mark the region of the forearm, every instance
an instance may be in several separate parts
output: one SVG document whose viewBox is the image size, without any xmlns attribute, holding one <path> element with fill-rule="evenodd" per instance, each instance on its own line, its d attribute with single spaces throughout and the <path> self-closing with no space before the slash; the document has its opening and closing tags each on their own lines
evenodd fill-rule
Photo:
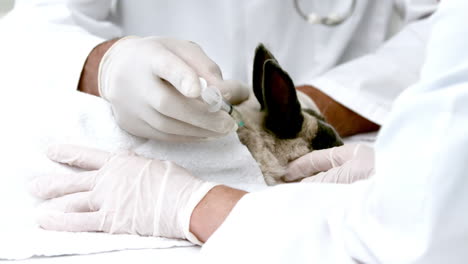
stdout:
<svg viewBox="0 0 468 264">
<path fill-rule="evenodd" d="M 113 40 L 106 41 L 102 43 L 97 46 L 92 50 L 87 58 L 82 71 L 79 82 L 78 86 L 78 90 L 93 95 L 100 96 L 98 86 L 98 77 L 99 65 L 104 55 L 109 49 L 118 39 L 111 39 Z"/>
<path fill-rule="evenodd" d="M 301 86 L 296 88 L 303 92 L 313 100 L 327 121 L 329 123 L 336 129 L 340 136 L 344 137 L 367 132 L 377 131 L 380 127 L 380 126 L 352 111 L 316 88 L 312 86 Z"/>
<path fill-rule="evenodd" d="M 192 214 L 190 222 L 190 230 L 201 242 L 206 242 L 209 238 L 218 228 L 224 221 L 237 203 L 247 192 L 235 189 L 225 186 L 218 186 L 210 190 L 195 208 Z"/>
</svg>

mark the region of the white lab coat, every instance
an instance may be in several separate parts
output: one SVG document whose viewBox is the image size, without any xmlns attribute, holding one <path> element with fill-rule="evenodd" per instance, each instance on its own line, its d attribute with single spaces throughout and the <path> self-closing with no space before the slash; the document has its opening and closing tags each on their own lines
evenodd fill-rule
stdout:
<svg viewBox="0 0 468 264">
<path fill-rule="evenodd" d="M 9 40 L 14 42 L 14 49 L 3 56 L 10 56 L 15 63 L 20 58 L 27 58 L 26 63 L 14 69 L 9 68 L 9 72 L 20 72 L 18 78 L 25 76 L 34 81 L 37 87 L 48 87 L 52 89 L 76 89 L 83 64 L 91 49 L 105 39 L 127 35 L 164 35 L 191 40 L 200 44 L 211 58 L 220 65 L 225 77 L 250 82 L 254 49 L 259 42 L 263 42 L 270 48 L 284 68 L 290 73 L 297 84 L 309 84 L 318 87 L 340 102 L 376 123 L 383 123 L 396 96 L 409 85 L 417 81 L 423 58 L 423 51 L 430 26 L 425 22 L 426 18 L 437 8 L 437 0 L 359 0 L 354 15 L 341 26 L 334 28 L 307 24 L 295 12 L 292 0 L 206 0 L 202 1 L 184 0 L 98 0 L 17 0 L 15 8 L 4 22 L 8 27 L 2 33 L 2 43 Z M 304 9 L 324 13 L 341 12 L 351 3 L 347 0 L 313 1 L 301 1 Z M 392 39 L 387 41 L 397 31 L 404 29 Z"/>
<path fill-rule="evenodd" d="M 432 36 L 428 46 L 428 55 L 420 82 L 407 90 L 396 101 L 387 123 L 383 127 L 376 144 L 376 174 L 372 179 L 350 185 L 335 185 L 305 184 L 274 187 L 264 192 L 248 194 L 238 204 L 224 223 L 215 233 L 202 250 L 211 263 L 342 263 L 455 264 L 468 263 L 468 53 L 467 0 L 442 1 L 441 6 L 434 18 L 435 22 Z"/>
</svg>

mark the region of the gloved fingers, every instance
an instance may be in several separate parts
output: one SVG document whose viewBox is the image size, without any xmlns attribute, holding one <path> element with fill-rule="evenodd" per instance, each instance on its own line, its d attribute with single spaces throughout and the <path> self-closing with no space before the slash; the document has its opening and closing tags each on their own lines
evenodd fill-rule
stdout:
<svg viewBox="0 0 468 264">
<path fill-rule="evenodd" d="M 152 70 L 155 75 L 161 79 L 166 81 L 170 83 L 174 87 L 184 96 L 192 98 L 199 97 L 201 93 L 201 89 L 197 73 L 178 56 L 167 49 L 161 49 L 156 56 L 152 61 Z"/>
<path fill-rule="evenodd" d="M 236 102 L 239 103 L 245 100 L 249 94 L 249 89 L 238 89 L 246 87 L 239 86 L 240 82 L 231 81 L 227 83 L 223 82 L 222 72 L 220 68 L 203 50 L 198 44 L 188 41 L 182 41 L 177 45 L 173 45 L 172 40 L 163 40 L 163 43 L 168 41 L 172 43 L 166 43 L 166 47 L 179 56 L 201 77 L 204 78 L 209 86 L 214 86 L 219 89 L 223 97 L 227 100 L 234 100 L 230 103 Z"/>
<path fill-rule="evenodd" d="M 333 168 L 327 171 L 319 173 L 314 176 L 304 178 L 301 182 L 331 183 L 348 184 L 356 182 L 356 181 L 368 179 L 374 172 L 373 166 L 369 166 L 369 164 L 363 164 L 358 160 L 350 160 L 341 166 Z"/>
<path fill-rule="evenodd" d="M 288 166 L 285 176 L 283 176 L 283 181 L 290 182 L 298 180 L 302 178 L 312 176 L 320 172 L 327 171 L 337 166 L 341 166 L 341 162 L 335 160 L 334 155 L 335 148 L 326 149 L 313 151 L 291 162 Z"/>
<path fill-rule="evenodd" d="M 374 163 L 374 150 L 372 147 L 362 144 L 357 144 L 353 152 L 354 156 L 359 156 L 359 160 L 361 160 L 364 162 Z"/>
<path fill-rule="evenodd" d="M 225 135 L 236 130 L 237 129 L 237 125 L 232 117 L 226 112 L 222 110 L 215 112 L 209 112 L 206 104 L 200 100 L 196 99 L 188 99 L 173 89 L 168 88 L 164 90 L 164 96 L 159 95 L 159 98 L 155 96 L 149 96 L 150 104 L 155 110 L 164 115 L 202 129 L 211 131 L 221 135 Z"/>
<path fill-rule="evenodd" d="M 64 174 L 59 174 L 49 175 L 38 177 L 33 180 L 29 183 L 29 189 L 30 193 L 39 198 L 44 199 L 49 199 L 58 197 L 74 193 L 90 191 L 94 187 L 95 183 L 96 175 L 96 171 L 89 171 L 85 172 L 74 173 Z"/>
<path fill-rule="evenodd" d="M 305 182 L 326 183 L 344 183 L 342 184 L 350 183 L 350 178 L 348 174 L 343 175 L 343 167 L 339 166 L 341 167 L 336 167 L 331 169 L 327 171 L 321 172 L 313 176 L 307 177 L 301 180 L 301 182 Z"/>
<path fill-rule="evenodd" d="M 162 114 L 157 111 L 153 108 L 149 108 L 148 111 L 149 112 L 146 116 L 146 123 L 150 126 L 154 128 L 158 128 L 161 132 L 172 135 L 185 136 L 195 138 L 208 138 L 219 137 L 225 134 L 218 133 L 207 129 L 200 128 L 189 123 L 178 120 Z"/>
<path fill-rule="evenodd" d="M 72 213 L 66 213 L 54 211 L 47 211 L 40 213 L 37 219 L 38 224 L 43 228 L 47 230 L 63 231 L 76 232 L 99 232 L 103 231 L 104 225 L 105 220 L 106 222 L 106 214 L 103 212 L 97 211 L 99 212 Z"/>
<path fill-rule="evenodd" d="M 201 141 L 207 138 L 203 137 L 184 136 L 176 134 L 171 134 L 165 133 L 151 126 L 150 124 L 143 120 L 139 121 L 138 125 L 127 127 L 123 126 L 124 129 L 131 134 L 136 135 L 143 138 L 161 140 L 163 141 L 178 142 Z"/>
<path fill-rule="evenodd" d="M 339 163 L 343 163 L 354 158 L 360 154 L 364 148 L 370 148 L 360 143 L 353 143 L 351 144 L 347 144 L 339 147 L 335 147 L 334 153 L 335 160 Z"/>
<path fill-rule="evenodd" d="M 205 79 L 209 84 L 217 82 L 222 80 L 222 73 L 220 68 L 204 51 L 201 46 L 196 43 L 189 41 L 181 41 L 175 46 L 172 39 L 162 39 L 161 41 L 166 47 L 183 60 L 201 77 Z"/>
<path fill-rule="evenodd" d="M 66 213 L 90 212 L 95 211 L 90 202 L 90 192 L 80 192 L 71 194 L 45 201 L 40 205 L 38 209 L 42 211 L 56 211 Z"/>
<path fill-rule="evenodd" d="M 91 148 L 73 145 L 62 144 L 60 145 L 54 145 L 50 147 L 47 152 L 47 156 L 52 160 L 61 163 L 67 164 L 71 166 L 78 167 L 83 169 L 92 170 L 96 170 L 101 168 L 109 159 L 112 155 L 111 153 Z"/>
<path fill-rule="evenodd" d="M 338 167 L 359 156 L 362 159 L 365 153 L 368 157 L 367 153 L 373 153 L 372 149 L 361 144 L 349 144 L 332 148 L 313 151 L 297 159 L 288 165 L 286 176 L 283 176 L 283 180 L 287 182 L 295 181 L 302 178 L 314 175 L 318 173 L 327 171 L 333 168 Z M 372 151 L 368 151 L 369 148 Z"/>
<path fill-rule="evenodd" d="M 126 113 L 125 112 L 115 111 L 114 115 L 120 127 L 130 134 L 147 139 L 153 139 L 165 141 L 182 142 L 195 141 L 199 141 L 207 138 L 201 137 L 195 137 L 190 135 L 186 136 L 182 136 L 177 134 L 173 134 L 165 133 L 154 127 L 144 120 L 139 118 L 144 118 L 144 116 L 138 117 L 133 116 Z M 154 109 L 148 106 L 146 111 L 153 113 Z M 124 120 L 126 122 L 120 122 Z"/>
<path fill-rule="evenodd" d="M 250 94 L 250 88 L 246 85 L 241 82 L 234 80 L 226 80 L 213 84 L 213 85 L 218 88 L 223 95 L 225 99 L 229 101 L 231 104 L 236 105 L 241 103 L 248 99 Z"/>
</svg>

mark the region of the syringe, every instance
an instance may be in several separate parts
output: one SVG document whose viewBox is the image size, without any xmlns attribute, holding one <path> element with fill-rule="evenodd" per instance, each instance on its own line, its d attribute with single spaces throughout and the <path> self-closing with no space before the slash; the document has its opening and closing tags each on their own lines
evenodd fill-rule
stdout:
<svg viewBox="0 0 468 264">
<path fill-rule="evenodd" d="M 218 88 L 212 86 L 208 86 L 206 80 L 200 77 L 201 95 L 202 100 L 209 105 L 208 111 L 212 112 L 216 112 L 222 109 L 228 113 L 237 123 L 239 127 L 243 127 L 244 123 L 242 120 L 241 114 L 227 101 L 223 98 Z"/>
</svg>

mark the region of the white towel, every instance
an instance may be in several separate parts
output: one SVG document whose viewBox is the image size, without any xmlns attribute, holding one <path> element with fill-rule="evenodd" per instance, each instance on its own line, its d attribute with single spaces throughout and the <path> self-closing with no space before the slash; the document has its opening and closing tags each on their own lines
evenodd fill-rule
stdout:
<svg viewBox="0 0 468 264">
<path fill-rule="evenodd" d="M 46 173 L 71 170 L 70 168 L 51 162 L 45 157 L 45 151 L 49 145 L 57 143 L 78 144 L 113 151 L 120 149 L 131 149 L 144 156 L 174 161 L 187 169 L 197 176 L 206 180 L 215 181 L 246 190 L 254 190 L 266 187 L 259 167 L 245 146 L 241 144 L 235 133 L 217 140 L 192 143 L 171 143 L 146 140 L 129 135 L 115 124 L 109 104 L 100 98 L 74 91 L 49 96 L 34 92 L 27 94 L 8 93 L 0 99 L 0 116 L 4 124 L 0 144 L 0 158 L 2 162 L 0 169 L 0 259 L 21 259 L 37 256 L 53 256 L 75 254 L 86 254 L 127 249 L 160 248 L 191 245 L 185 241 L 168 239 L 94 233 L 73 233 L 44 231 L 34 223 L 34 207 L 39 202 L 28 194 L 26 188 L 26 181 Z"/>
</svg>

